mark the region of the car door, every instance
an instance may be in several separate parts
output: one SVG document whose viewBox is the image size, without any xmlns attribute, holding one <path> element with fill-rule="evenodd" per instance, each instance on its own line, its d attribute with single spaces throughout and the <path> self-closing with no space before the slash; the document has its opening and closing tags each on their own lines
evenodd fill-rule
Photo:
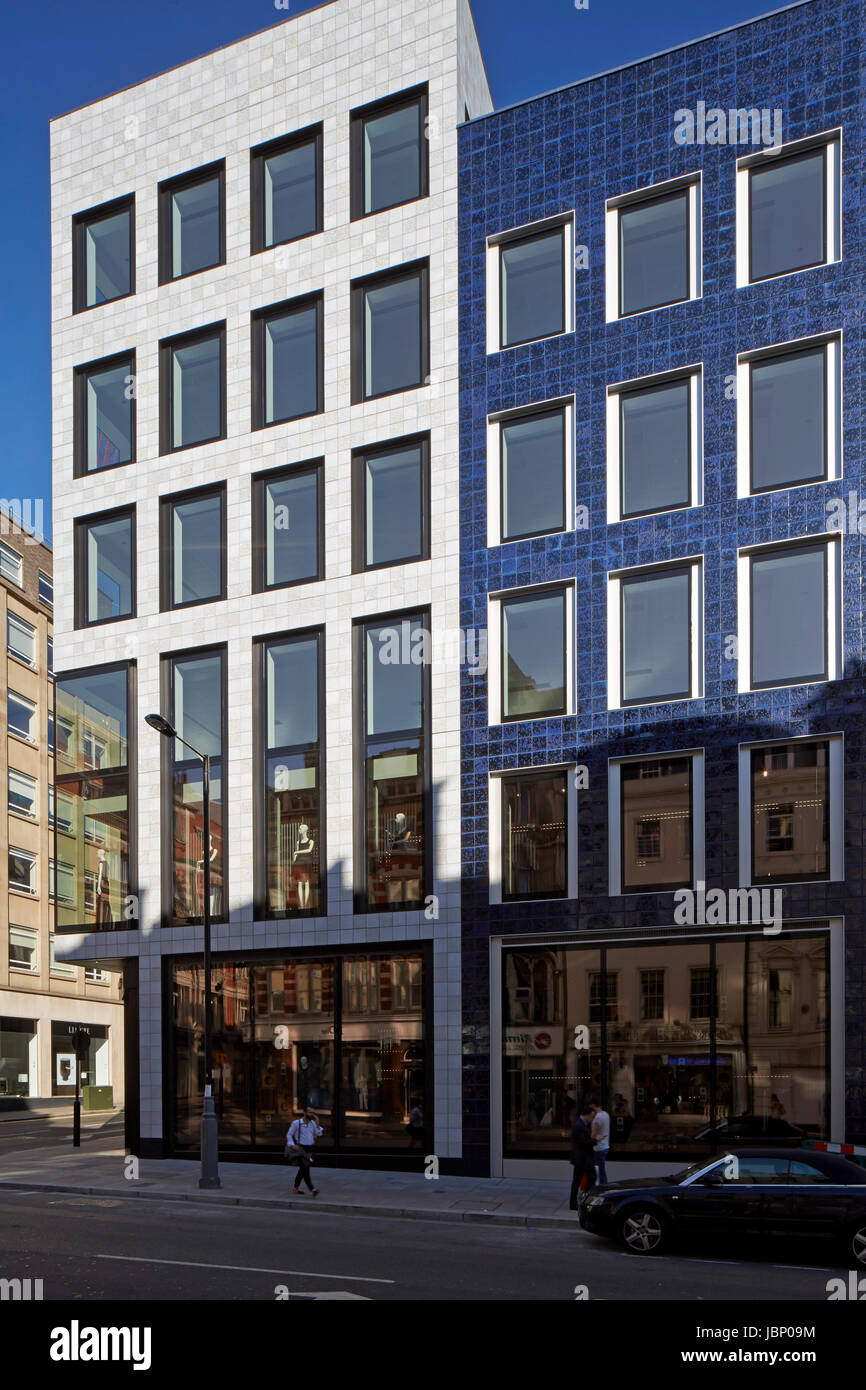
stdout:
<svg viewBox="0 0 866 1390">
<path fill-rule="evenodd" d="M 790 1220 L 796 1234 L 804 1240 L 834 1238 L 840 1235 L 853 1218 L 858 1195 L 862 1204 L 866 1188 L 851 1187 L 835 1182 L 834 1178 L 805 1159 L 791 1160 L 786 1200 L 790 1211 Z"/>
<path fill-rule="evenodd" d="M 708 1185 L 705 1174 L 682 1189 L 675 1203 L 683 1229 L 697 1233 L 704 1231 L 731 1236 L 768 1233 L 783 1228 L 785 1219 L 784 1185 L 787 1174 L 787 1160 L 765 1157 L 752 1157 L 726 1155 L 709 1172 L 723 1180 L 717 1185 Z"/>
</svg>

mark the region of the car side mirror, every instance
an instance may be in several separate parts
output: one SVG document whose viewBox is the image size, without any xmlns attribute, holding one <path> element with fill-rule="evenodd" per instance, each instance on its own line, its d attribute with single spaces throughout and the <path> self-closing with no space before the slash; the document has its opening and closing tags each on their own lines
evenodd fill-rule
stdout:
<svg viewBox="0 0 866 1390">
<path fill-rule="evenodd" d="M 723 1175 L 715 1171 L 705 1175 L 701 1181 L 701 1185 L 708 1187 L 721 1187 L 725 1185 L 725 1181 Z"/>
</svg>

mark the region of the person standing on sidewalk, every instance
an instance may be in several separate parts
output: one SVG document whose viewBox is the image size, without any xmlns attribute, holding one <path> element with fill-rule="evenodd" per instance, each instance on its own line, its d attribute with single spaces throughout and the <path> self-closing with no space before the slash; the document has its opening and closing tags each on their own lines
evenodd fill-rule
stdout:
<svg viewBox="0 0 866 1390">
<path fill-rule="evenodd" d="M 597 1180 L 599 1184 L 607 1184 L 606 1160 L 610 1147 L 610 1115 L 601 1108 L 600 1099 L 596 1096 L 591 1098 L 590 1105 L 593 1114 L 591 1134 L 594 1146 L 594 1156 L 598 1174 Z"/>
<path fill-rule="evenodd" d="M 294 1120 L 286 1134 L 286 1156 L 298 1163 L 298 1172 L 293 1185 L 293 1192 L 300 1196 L 302 1182 L 306 1183 L 312 1197 L 318 1196 L 318 1188 L 314 1187 L 310 1175 L 310 1168 L 315 1140 L 322 1135 L 323 1129 L 318 1123 L 315 1111 L 307 1105 L 302 1116 Z"/>
<path fill-rule="evenodd" d="M 595 1176 L 594 1153 L 591 1126 L 593 1119 L 593 1113 L 588 1104 L 584 1104 L 572 1128 L 570 1161 L 573 1166 L 573 1176 L 569 1204 L 571 1210 L 578 1210 L 578 1193 L 592 1185 Z"/>
</svg>

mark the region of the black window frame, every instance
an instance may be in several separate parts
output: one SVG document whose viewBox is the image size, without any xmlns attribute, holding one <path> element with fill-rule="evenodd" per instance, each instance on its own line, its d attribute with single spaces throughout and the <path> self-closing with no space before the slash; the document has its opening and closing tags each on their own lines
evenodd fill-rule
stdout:
<svg viewBox="0 0 866 1390">
<path fill-rule="evenodd" d="M 532 768 L 520 768 L 503 772 L 500 777 L 500 849 L 502 868 L 500 888 L 502 904 L 536 901 L 560 901 L 569 899 L 569 866 L 573 856 L 569 838 L 569 770 L 567 766 L 540 766 Z M 562 776 L 565 822 L 565 883 L 563 889 L 552 892 L 533 891 L 526 893 L 507 893 L 506 888 L 507 801 L 506 788 L 508 784 L 538 780 L 544 778 L 551 779 L 556 776 Z"/>
<path fill-rule="evenodd" d="M 568 426 L 568 402 L 556 404 L 540 403 L 535 406 L 508 414 L 498 420 L 499 441 L 499 532 L 502 544 L 510 544 L 518 541 L 562 534 L 568 529 L 567 502 L 568 497 L 567 476 L 570 456 Z M 529 418 L 559 414 L 562 422 L 562 525 L 541 531 L 533 530 L 511 534 L 506 532 L 505 503 L 505 463 L 504 430 Z"/>
<path fill-rule="evenodd" d="M 812 882 L 830 882 L 832 869 L 832 805 L 834 793 L 831 760 L 832 736 L 820 736 L 800 738 L 749 745 L 749 853 L 750 885 L 759 888 L 767 886 Z M 825 873 L 808 872 L 803 874 L 785 873 L 777 875 L 756 877 L 756 832 L 755 777 L 756 757 L 775 748 L 789 748 L 807 744 L 825 748 L 826 785 L 827 789 L 824 811 L 824 825 L 827 849 L 827 869 Z"/>
<path fill-rule="evenodd" d="M 61 862 L 58 843 L 60 828 L 56 810 L 57 798 L 67 784 L 127 775 L 127 896 L 140 904 L 138 852 L 138 749 L 137 726 L 137 663 L 134 658 L 98 665 L 92 664 L 58 673 L 52 683 L 51 708 L 55 729 L 57 725 L 57 685 L 67 681 L 124 670 L 127 678 L 127 726 L 126 737 L 127 759 L 125 768 L 105 768 L 59 773 L 54 759 L 53 785 L 55 801 L 54 823 L 49 835 L 54 866 Z M 62 925 L 56 910 L 53 928 L 55 935 L 88 933 L 101 930 L 138 930 L 141 921 L 139 908 L 133 918 L 127 918 L 107 929 L 101 929 L 93 923 Z"/>
<path fill-rule="evenodd" d="M 158 182 L 158 283 L 161 287 L 213 269 L 226 263 L 226 177 L 225 160 L 221 159 L 195 169 Z M 219 211 L 219 259 L 207 266 L 175 276 L 172 272 L 173 249 L 172 208 L 172 198 L 174 194 L 215 179 L 218 181 Z"/>
<path fill-rule="evenodd" d="M 318 457 L 257 472 L 252 475 L 252 566 L 251 587 L 253 593 L 263 593 L 292 588 L 302 585 L 319 582 L 324 579 L 325 528 L 324 509 L 324 457 Z M 265 512 L 266 490 L 268 483 L 313 473 L 316 478 L 317 502 L 317 566 L 315 574 L 294 580 L 268 584 L 266 578 L 266 527 Z"/>
<path fill-rule="evenodd" d="M 694 298 L 692 294 L 692 263 L 696 249 L 692 245 L 694 229 L 691 223 L 691 188 L 697 186 L 693 180 L 672 190 L 650 193 L 646 196 L 629 197 L 616 207 L 617 219 L 617 319 L 632 318 L 658 309 L 689 302 Z M 685 297 L 665 301 L 627 312 L 623 312 L 623 274 L 624 264 L 622 230 L 622 214 L 640 206 L 670 201 L 676 198 L 684 199 L 686 212 L 686 257 L 685 276 L 687 291 Z"/>
<path fill-rule="evenodd" d="M 324 291 L 317 291 L 263 307 L 250 313 L 252 374 L 251 397 L 251 431 L 257 431 L 311 417 L 324 412 Z M 265 359 L 265 333 L 268 322 L 315 307 L 316 356 L 316 405 L 313 410 L 268 421 L 265 417 L 267 378 Z"/>
<path fill-rule="evenodd" d="M 568 639 L 569 617 L 568 591 L 570 586 L 566 583 L 552 583 L 527 590 L 521 589 L 507 592 L 499 596 L 500 706 L 499 712 L 501 724 L 515 724 L 526 721 L 568 716 L 568 682 L 570 653 Z M 537 600 L 559 594 L 562 599 L 563 679 L 563 703 L 561 707 L 534 713 L 506 714 L 506 699 L 508 670 L 505 628 L 505 613 L 506 607 Z"/>
<path fill-rule="evenodd" d="M 771 167 L 764 160 L 747 167 L 748 187 L 746 205 L 748 224 L 748 284 L 759 284 L 807 269 L 817 268 L 829 264 L 828 255 L 829 250 L 827 232 L 828 208 L 828 147 L 831 141 L 822 141 L 806 149 L 794 152 L 783 158 L 774 157 Z M 823 192 L 821 225 L 822 259 L 818 261 L 809 261 L 769 275 L 756 277 L 752 275 L 753 257 L 753 227 L 752 204 L 753 174 L 764 172 L 770 167 L 777 168 L 784 164 L 793 164 L 813 157 L 818 152 L 822 157 L 822 186 Z"/>
<path fill-rule="evenodd" d="M 693 890 L 695 886 L 696 839 L 698 831 L 695 821 L 695 753 L 673 751 L 663 753 L 623 759 L 619 762 L 619 826 L 620 848 L 619 895 L 631 897 L 643 894 L 662 893 L 673 893 L 684 888 Z M 625 797 L 624 793 L 626 768 L 653 762 L 661 764 L 686 760 L 688 764 L 688 795 L 690 835 L 689 840 L 689 859 L 690 875 L 689 882 L 675 885 L 668 883 L 649 883 L 631 887 L 626 887 L 626 842 Z"/>
<path fill-rule="evenodd" d="M 429 196 L 429 140 L 427 136 L 427 121 L 429 109 L 428 83 L 423 83 L 354 109 L 350 114 L 350 220 L 355 221 L 374 216 L 398 207 L 408 206 Z M 364 211 L 364 152 L 363 143 L 364 127 L 367 121 L 415 103 L 419 104 L 420 152 L 420 192 L 413 198 L 389 204 L 368 212 Z"/>
<path fill-rule="evenodd" d="M 76 518 L 74 524 L 74 628 L 80 629 L 127 621 L 137 617 L 137 538 L 136 505 L 133 503 Z M 121 616 L 98 619 L 88 619 L 88 582 L 86 536 L 91 526 L 128 518 L 131 522 L 130 574 L 131 611 Z"/>
<path fill-rule="evenodd" d="M 187 332 L 159 340 L 159 442 L 160 456 L 184 452 L 189 449 L 197 448 L 225 439 L 227 433 L 226 320 L 222 320 Z M 172 441 L 174 432 L 174 400 L 172 367 L 175 351 L 211 338 L 218 338 L 220 350 L 220 433 L 188 444 L 173 445 Z"/>
<path fill-rule="evenodd" d="M 652 382 L 645 386 L 633 385 L 626 389 L 617 392 L 619 448 L 619 514 L 622 521 L 645 516 L 659 515 L 671 512 L 687 510 L 695 505 L 693 470 L 695 442 L 692 419 L 692 381 L 699 373 L 687 372 L 659 382 Z M 685 385 L 687 392 L 687 420 L 688 494 L 686 502 L 635 511 L 626 511 L 624 506 L 625 494 L 625 457 L 623 403 L 626 398 L 660 392 L 676 385 Z"/>
<path fill-rule="evenodd" d="M 423 388 L 430 384 L 430 327 L 429 258 L 422 258 L 395 267 L 353 280 L 351 284 L 351 404 L 359 404 L 372 400 L 377 400 Z M 419 281 L 419 294 L 421 315 L 420 380 L 416 383 L 369 395 L 365 394 L 365 382 L 366 342 L 364 309 L 366 292 L 388 284 L 417 277 Z"/>
<path fill-rule="evenodd" d="M 359 618 L 353 621 L 353 862 L 353 912 L 357 914 L 423 911 L 425 901 L 434 890 L 433 827 L 433 784 L 431 760 L 431 661 L 421 663 L 421 726 L 391 731 L 386 734 L 368 734 L 366 639 L 368 629 L 399 625 L 403 622 L 419 621 L 426 632 L 431 633 L 429 606 L 423 605 Z M 401 738 L 417 740 L 420 745 L 423 764 L 422 804 L 423 826 L 421 902 L 413 906 L 404 902 L 369 904 L 367 888 L 369 861 L 367 838 L 367 793 L 366 770 L 369 744 L 381 742 L 398 743 Z"/>
<path fill-rule="evenodd" d="M 250 149 L 250 218 L 251 236 L 250 255 L 256 255 L 279 246 L 291 244 L 322 232 L 324 224 L 323 189 L 323 124 L 319 122 L 292 133 L 256 145 Z M 315 166 L 316 188 L 315 192 L 316 224 L 312 231 L 269 243 L 265 242 L 264 191 L 264 166 L 268 159 L 303 147 L 309 144 L 315 144 Z"/>
<path fill-rule="evenodd" d="M 253 772 L 254 815 L 254 920 L 259 921 L 279 921 L 327 916 L 327 874 L 326 725 L 325 682 L 326 630 L 322 624 L 253 638 L 253 746 L 256 751 Z M 299 908 L 282 913 L 269 909 L 268 902 L 266 786 L 265 770 L 269 753 L 267 742 L 267 677 L 266 660 L 269 647 L 295 641 L 308 641 L 313 637 L 317 643 L 317 786 L 319 805 L 318 839 L 319 907 L 306 909 Z M 300 753 L 312 745 L 295 745 L 280 752 Z"/>
<path fill-rule="evenodd" d="M 136 378 L 136 350 L 134 348 L 80 364 L 73 369 L 73 477 L 77 479 L 93 477 L 137 463 L 137 400 L 135 388 Z M 131 459 L 91 470 L 87 469 L 87 434 L 88 430 L 87 407 L 87 383 L 90 377 L 99 373 L 118 369 L 124 365 L 129 365 L 128 375 L 133 379 L 133 390 L 129 398 Z"/>
<path fill-rule="evenodd" d="M 788 348 L 762 354 L 748 359 L 749 485 L 750 495 L 756 496 L 830 480 L 830 451 L 829 442 L 832 399 L 831 383 L 829 377 L 830 362 L 827 350 L 832 339 Z M 807 478 L 759 487 L 755 486 L 754 451 L 754 368 L 764 366 L 769 362 L 777 363 L 782 360 L 813 355 L 819 351 L 823 360 L 823 472 Z"/>
<path fill-rule="evenodd" d="M 161 496 L 159 500 L 160 590 L 160 612 L 183 610 L 223 601 L 227 598 L 227 486 L 224 481 Z M 221 575 L 221 586 L 219 595 L 179 603 L 173 602 L 175 560 L 171 522 L 175 506 L 187 502 L 215 496 L 220 497 L 221 521 L 220 555 Z"/>
<path fill-rule="evenodd" d="M 430 432 L 424 432 L 392 439 L 353 450 L 352 457 L 352 568 L 354 573 L 370 572 L 430 559 Z M 366 559 L 366 532 L 367 512 L 365 478 L 367 460 L 414 447 L 420 448 L 421 492 L 421 548 L 417 554 L 369 564 Z"/>
<path fill-rule="evenodd" d="M 828 605 L 832 576 L 830 566 L 830 541 L 809 539 L 771 546 L 749 552 L 749 619 L 750 625 L 748 654 L 750 690 L 780 689 L 807 684 L 828 682 L 830 678 L 830 627 Z M 755 628 L 755 601 L 754 562 L 776 557 L 794 550 L 802 551 L 823 552 L 824 560 L 823 572 L 824 578 L 824 665 L 822 674 L 808 675 L 785 681 L 775 680 L 756 682 L 754 676 Z"/>
<path fill-rule="evenodd" d="M 567 223 L 563 222 L 534 231 L 527 231 L 506 236 L 496 243 L 498 267 L 498 289 L 499 341 L 498 350 L 503 351 L 531 343 L 545 341 L 550 338 L 563 335 L 568 331 L 568 311 L 567 298 L 569 282 L 566 264 L 566 242 L 565 235 Z M 551 333 L 506 341 L 504 335 L 504 269 L 502 252 L 515 245 L 545 239 L 558 234 L 561 251 L 562 291 L 562 326 Z"/>
<path fill-rule="evenodd" d="M 72 220 L 72 261 L 73 265 L 72 286 L 73 314 L 91 311 L 132 296 L 136 293 L 135 234 L 135 193 L 129 193 L 93 208 L 74 214 Z M 129 224 L 130 289 L 125 293 L 99 304 L 87 305 L 86 300 L 86 259 L 84 253 L 84 237 L 87 227 L 91 224 L 106 220 L 125 211 L 129 214 Z"/>
<path fill-rule="evenodd" d="M 620 707 L 627 708 L 668 703 L 677 700 L 698 698 L 692 689 L 696 634 L 693 613 L 695 593 L 696 572 L 701 561 L 687 559 L 680 563 L 651 566 L 617 576 L 619 584 L 620 651 L 619 655 Z M 627 584 L 644 582 L 655 577 L 667 576 L 684 571 L 689 575 L 689 615 L 688 636 L 689 658 L 689 690 L 666 694 L 660 697 L 647 698 L 643 696 L 630 699 L 625 697 L 626 681 L 625 663 L 626 659 L 625 592 Z"/>
<path fill-rule="evenodd" d="M 174 724 L 174 668 L 177 663 L 218 655 L 221 660 L 221 748 L 218 760 L 220 767 L 220 805 L 222 841 L 222 893 L 223 913 L 212 916 L 212 922 L 223 924 L 229 922 L 228 787 L 228 650 L 225 642 L 211 645 L 161 653 L 159 658 L 161 709 L 168 711 L 167 719 Z M 162 898 L 160 917 L 160 928 L 204 925 L 202 916 L 177 919 L 173 916 L 174 892 L 174 861 L 173 856 L 174 834 L 173 809 L 174 737 L 162 737 L 160 753 L 161 814 L 160 849 Z M 182 761 L 200 765 L 200 761 L 191 755 Z"/>
</svg>

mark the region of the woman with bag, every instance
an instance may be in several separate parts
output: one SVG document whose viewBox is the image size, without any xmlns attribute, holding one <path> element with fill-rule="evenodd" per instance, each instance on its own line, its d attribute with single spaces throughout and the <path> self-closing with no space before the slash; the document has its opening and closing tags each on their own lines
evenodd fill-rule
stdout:
<svg viewBox="0 0 866 1390">
<path fill-rule="evenodd" d="M 313 1161 L 313 1149 L 316 1138 L 322 1135 L 323 1129 L 318 1123 L 315 1112 L 310 1106 L 306 1106 L 301 1117 L 294 1120 L 287 1131 L 285 1153 L 286 1158 L 297 1163 L 298 1171 L 293 1187 L 293 1192 L 299 1196 L 301 1192 L 300 1183 L 305 1182 L 312 1197 L 318 1196 L 318 1189 L 313 1186 L 310 1175 L 310 1167 Z"/>
</svg>

